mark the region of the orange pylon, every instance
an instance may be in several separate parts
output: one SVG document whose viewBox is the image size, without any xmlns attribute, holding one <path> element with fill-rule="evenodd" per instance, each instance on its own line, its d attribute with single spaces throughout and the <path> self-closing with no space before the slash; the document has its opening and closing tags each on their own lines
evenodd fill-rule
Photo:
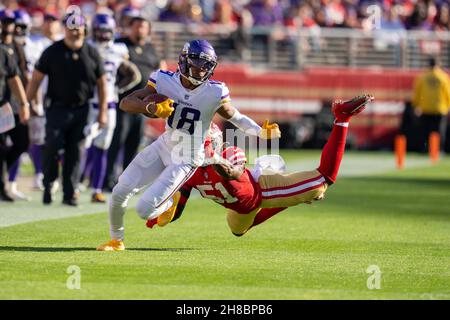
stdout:
<svg viewBox="0 0 450 320">
<path fill-rule="evenodd" d="M 397 166 L 398 169 L 403 169 L 405 161 L 406 153 L 406 146 L 407 144 L 405 135 L 398 134 L 395 138 L 395 143 L 394 147 Z"/>
<path fill-rule="evenodd" d="M 428 147 L 429 145 L 429 156 L 432 163 L 436 163 L 439 159 L 440 151 L 440 134 L 437 132 L 431 132 L 429 136 Z"/>
</svg>

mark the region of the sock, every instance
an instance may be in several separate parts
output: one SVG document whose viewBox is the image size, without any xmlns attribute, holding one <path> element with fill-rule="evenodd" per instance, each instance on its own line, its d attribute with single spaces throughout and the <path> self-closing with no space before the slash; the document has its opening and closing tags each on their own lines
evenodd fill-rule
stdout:
<svg viewBox="0 0 450 320">
<path fill-rule="evenodd" d="M 91 185 L 94 190 L 101 190 L 103 185 L 106 173 L 107 159 L 107 153 L 106 151 L 92 145 L 92 162 L 91 181 Z"/>
<path fill-rule="evenodd" d="M 320 165 L 318 170 L 327 180 L 327 182 L 331 184 L 335 182 L 337 177 L 340 165 L 345 149 L 346 138 L 348 129 L 348 122 L 341 123 L 338 119 L 334 125 L 332 131 L 328 140 L 323 149 L 321 157 Z"/>
<path fill-rule="evenodd" d="M 34 144 L 30 147 L 29 151 L 35 170 L 35 175 L 42 173 L 41 147 L 38 145 Z"/>
<path fill-rule="evenodd" d="M 253 223 L 250 227 L 249 229 L 267 220 L 278 213 L 282 211 L 287 208 L 262 208 L 258 214 L 256 215 Z"/>
<path fill-rule="evenodd" d="M 13 163 L 13 165 L 9 168 L 8 173 L 8 180 L 9 182 L 13 182 L 16 181 L 17 176 L 19 172 L 19 171 L 21 156 Z"/>
<path fill-rule="evenodd" d="M 81 157 L 81 161 L 80 168 L 82 168 L 80 172 L 81 172 L 80 177 L 80 184 L 81 182 L 82 184 L 85 179 L 85 178 L 90 176 L 92 171 L 92 156 L 93 150 L 92 152 L 92 147 L 91 147 L 84 151 L 84 152 L 82 156 Z"/>
</svg>

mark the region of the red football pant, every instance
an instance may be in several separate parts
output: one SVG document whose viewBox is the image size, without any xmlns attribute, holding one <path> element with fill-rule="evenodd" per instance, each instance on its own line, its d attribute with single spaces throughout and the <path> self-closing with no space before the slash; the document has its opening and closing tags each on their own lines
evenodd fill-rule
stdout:
<svg viewBox="0 0 450 320">
<path fill-rule="evenodd" d="M 255 217 L 253 224 L 251 225 L 249 229 L 257 225 L 262 223 L 278 213 L 286 209 L 287 208 L 262 208 Z"/>
</svg>

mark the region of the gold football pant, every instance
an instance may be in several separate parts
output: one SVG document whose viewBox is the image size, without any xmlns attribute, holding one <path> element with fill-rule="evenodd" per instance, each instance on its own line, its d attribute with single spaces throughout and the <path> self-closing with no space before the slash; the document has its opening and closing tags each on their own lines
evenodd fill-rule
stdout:
<svg viewBox="0 0 450 320">
<path fill-rule="evenodd" d="M 289 174 L 261 175 L 258 181 L 261 188 L 262 196 L 262 201 L 260 207 L 247 214 L 240 214 L 233 210 L 228 210 L 227 217 L 227 222 L 232 233 L 238 236 L 243 234 L 251 227 L 256 216 L 262 208 L 274 208 L 291 207 L 303 203 L 322 199 L 327 188 L 327 184 L 325 178 L 316 170 L 313 171 L 299 172 Z"/>
</svg>

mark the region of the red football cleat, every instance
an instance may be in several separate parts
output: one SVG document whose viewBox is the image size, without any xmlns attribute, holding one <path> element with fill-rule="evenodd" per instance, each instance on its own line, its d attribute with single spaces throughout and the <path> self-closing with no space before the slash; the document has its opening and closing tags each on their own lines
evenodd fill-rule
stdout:
<svg viewBox="0 0 450 320">
<path fill-rule="evenodd" d="M 338 100 L 334 101 L 332 107 L 332 111 L 336 118 L 338 122 L 347 122 L 351 117 L 360 113 L 364 110 L 366 105 L 375 99 L 372 95 L 362 95 L 354 98 L 350 100 L 344 101 Z"/>
<path fill-rule="evenodd" d="M 149 228 L 153 228 L 154 225 L 157 224 L 157 218 L 155 218 L 147 220 L 146 225 Z"/>
</svg>

